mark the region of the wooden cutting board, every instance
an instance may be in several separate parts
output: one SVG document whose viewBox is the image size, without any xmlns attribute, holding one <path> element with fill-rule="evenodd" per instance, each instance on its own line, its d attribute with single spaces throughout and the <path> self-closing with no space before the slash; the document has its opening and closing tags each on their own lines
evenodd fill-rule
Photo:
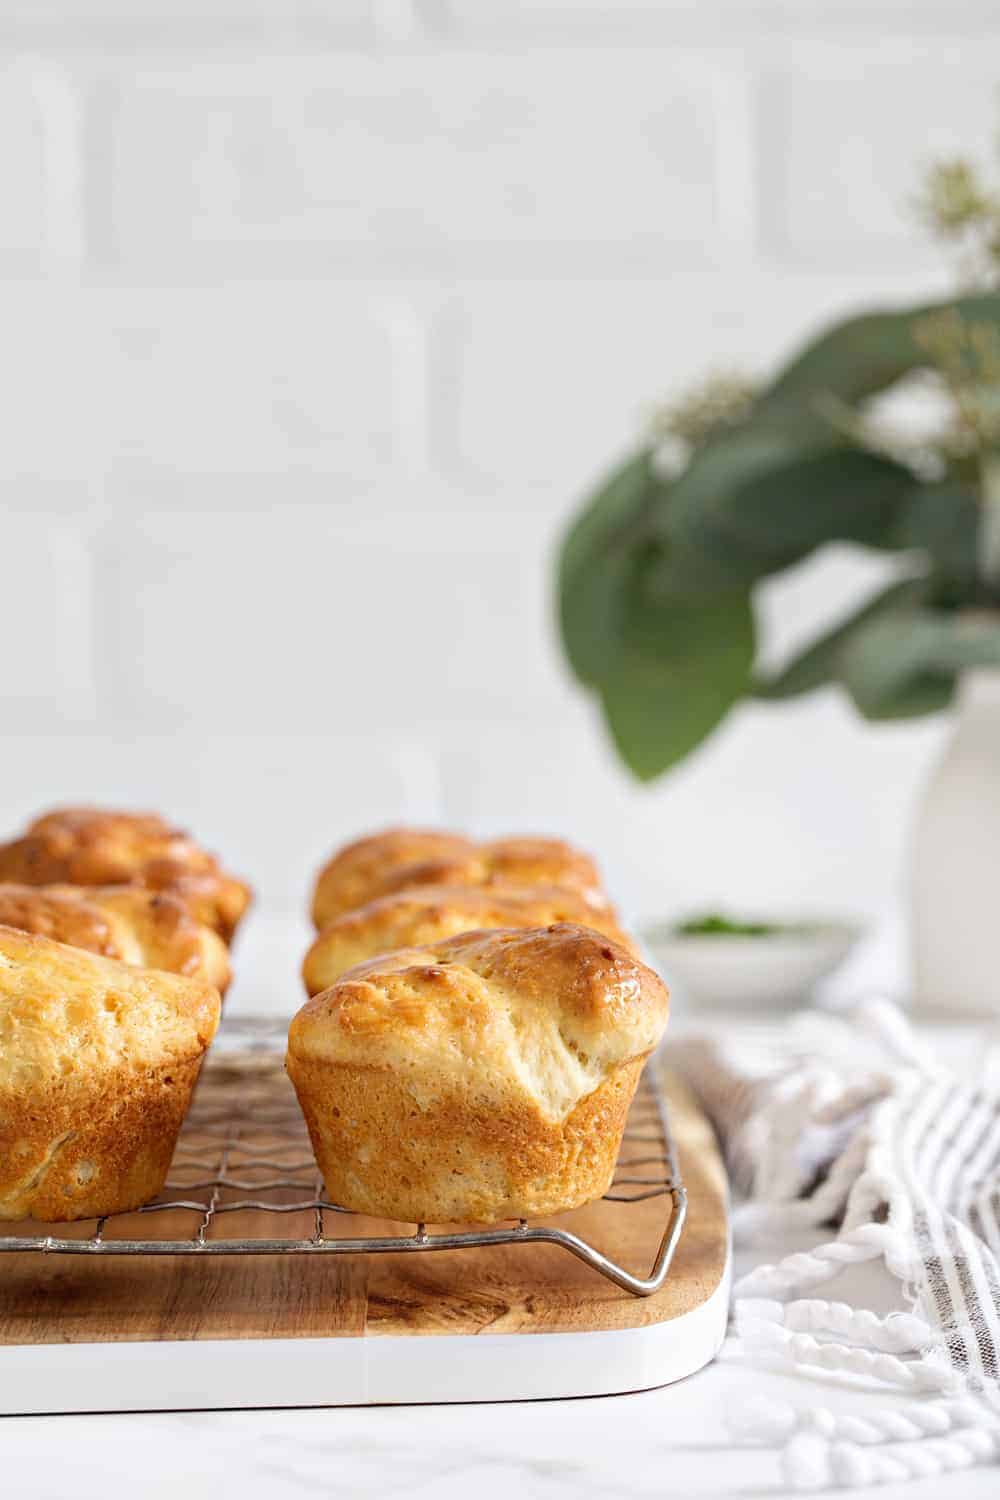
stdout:
<svg viewBox="0 0 1000 1500">
<path fill-rule="evenodd" d="M 155 1257 L 13 1253 L 0 1257 L 0 1412 L 154 1409 L 404 1401 L 481 1400 L 605 1393 L 665 1384 L 711 1360 L 725 1331 L 729 1258 L 726 1179 L 711 1129 L 683 1084 L 666 1075 L 671 1127 L 689 1202 L 687 1219 L 665 1286 L 647 1299 L 627 1294 L 557 1246 L 524 1244 L 409 1255 L 267 1255 Z M 600 1202 L 547 1222 L 570 1229 L 637 1274 L 647 1274 L 666 1223 L 669 1198 L 627 1204 Z M 197 1219 L 188 1209 L 112 1220 L 105 1233 L 147 1239 L 154 1218 L 158 1236 L 188 1238 Z M 240 1210 L 213 1218 L 210 1235 L 274 1237 L 275 1214 Z M 279 1233 L 292 1237 L 312 1234 L 311 1215 L 283 1214 Z M 351 1216 L 351 1234 L 399 1233 L 399 1226 Z M 90 1225 L 53 1227 L 53 1234 L 86 1236 Z M 2 1226 L 16 1233 L 39 1233 L 39 1225 Z"/>
</svg>

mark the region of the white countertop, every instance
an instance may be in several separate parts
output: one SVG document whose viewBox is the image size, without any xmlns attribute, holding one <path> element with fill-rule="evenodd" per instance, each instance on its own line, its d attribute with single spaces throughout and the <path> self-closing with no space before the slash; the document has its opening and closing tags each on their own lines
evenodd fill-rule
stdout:
<svg viewBox="0 0 1000 1500">
<path fill-rule="evenodd" d="M 4 1493 L 19 1500 L 101 1500 L 128 1494 L 147 1500 L 214 1500 L 220 1495 L 282 1500 L 312 1496 L 406 1496 L 408 1500 L 512 1500 L 573 1500 L 578 1497 L 758 1497 L 783 1493 L 774 1451 L 734 1445 L 725 1432 L 723 1413 L 752 1394 L 802 1395 L 802 1382 L 720 1363 L 661 1391 L 616 1397 L 515 1404 L 45 1417 L 0 1419 L 0 1465 Z M 984 1500 L 997 1494 L 995 1467 L 948 1477 L 948 1500 Z M 941 1495 L 940 1480 L 864 1492 L 885 1500 Z M 837 1391 L 826 1384 L 820 1400 L 836 1407 Z"/>
<path fill-rule="evenodd" d="M 0 1472 L 3 1494 L 22 1500 L 104 1500 L 120 1494 L 140 1494 L 144 1500 L 193 1500 L 225 1494 L 281 1500 L 307 1496 L 406 1496 L 410 1500 L 503 1496 L 537 1500 L 567 1500 L 577 1496 L 754 1497 L 783 1493 L 775 1451 L 735 1445 L 726 1430 L 724 1415 L 754 1394 L 803 1399 L 802 1382 L 720 1362 L 666 1389 L 624 1396 L 510 1404 L 0 1418 Z M 947 1480 L 949 1500 L 985 1500 L 998 1492 L 995 1467 L 956 1475 Z M 939 1033 L 944 1047 L 959 1064 L 976 1050 L 972 1029 L 946 1028 Z M 888 1499 L 942 1493 L 934 1480 L 864 1492 Z M 837 1407 L 836 1385 L 827 1382 L 812 1399 Z M 717 1016 L 713 1024 L 735 1027 L 737 1018 Z"/>
</svg>

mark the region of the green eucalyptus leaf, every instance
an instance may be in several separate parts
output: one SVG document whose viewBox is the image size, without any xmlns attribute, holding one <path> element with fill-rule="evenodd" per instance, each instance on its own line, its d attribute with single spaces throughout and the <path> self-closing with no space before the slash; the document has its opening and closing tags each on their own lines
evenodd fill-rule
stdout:
<svg viewBox="0 0 1000 1500">
<path fill-rule="evenodd" d="M 1000 667 L 1000 620 L 995 616 L 918 609 L 884 616 L 856 633 L 840 658 L 843 681 L 861 712 L 869 719 L 891 719 L 931 712 L 949 705 L 960 673 L 973 667 Z"/>
<path fill-rule="evenodd" d="M 932 664 L 932 648 L 937 636 L 937 627 L 933 621 L 925 621 L 915 612 L 878 620 L 858 632 L 846 648 L 841 659 L 842 680 L 860 712 L 869 720 L 888 720 L 935 712 L 947 706 L 954 693 L 954 674 Z"/>
<path fill-rule="evenodd" d="M 891 584 L 829 631 L 814 641 L 779 672 L 758 681 L 754 689 L 756 696 L 771 700 L 779 700 L 807 693 L 839 679 L 839 663 L 845 648 L 854 636 L 872 621 L 894 611 L 903 610 L 907 612 L 926 596 L 928 584 L 924 578 L 907 578 Z"/>
<path fill-rule="evenodd" d="M 562 583 L 559 599 L 559 623 L 566 654 L 574 674 L 584 685 L 594 685 L 602 679 L 615 665 L 622 607 L 627 596 L 634 563 L 628 553 L 619 553 L 581 569 Z"/>
<path fill-rule="evenodd" d="M 896 536 L 916 482 L 910 470 L 888 458 L 859 449 L 836 446 L 805 452 L 785 445 L 783 452 L 772 446 L 768 461 L 741 469 L 739 461 L 742 435 L 701 454 L 673 487 L 664 513 L 679 556 L 693 553 L 712 561 L 720 581 L 745 585 L 797 562 L 829 539 L 849 540 L 875 547 L 897 546 Z"/>
<path fill-rule="evenodd" d="M 633 552 L 635 531 L 660 492 L 662 482 L 654 472 L 652 451 L 646 449 L 626 461 L 605 481 L 571 527 L 562 544 L 558 572 L 559 619 L 564 646 L 573 671 L 582 682 L 590 684 L 600 680 L 611 664 L 617 634 L 621 600 L 626 597 L 635 563 Z"/>
<path fill-rule="evenodd" d="M 718 724 L 734 703 L 747 692 L 755 649 L 754 623 L 749 591 L 741 590 L 704 599 L 681 599 L 664 594 L 638 579 L 625 616 L 614 669 L 600 684 L 602 704 L 615 743 L 626 764 L 642 781 L 654 778 L 686 757 Z"/>
<path fill-rule="evenodd" d="M 654 463 L 655 454 L 651 448 L 643 448 L 623 462 L 605 478 L 570 526 L 563 540 L 560 559 L 560 576 L 564 580 L 591 563 L 595 557 L 603 556 L 637 521 L 656 497 L 663 482 L 655 472 Z"/>
<path fill-rule="evenodd" d="M 680 600 L 697 600 L 720 594 L 730 594 L 737 588 L 745 587 L 751 581 L 745 569 L 735 566 L 732 560 L 709 552 L 680 538 L 674 537 L 660 546 L 656 560 L 652 565 L 658 585 L 665 594 L 669 594 Z"/>
<path fill-rule="evenodd" d="M 793 406 L 805 409 L 821 422 L 823 401 L 831 397 L 851 405 L 884 389 L 914 369 L 927 363 L 927 357 L 915 338 L 914 329 L 925 317 L 954 308 L 965 320 L 1000 325 L 1000 292 L 982 292 L 905 310 L 868 313 L 834 325 L 808 344 L 779 374 L 757 404 L 756 415 L 766 417 Z"/>
<path fill-rule="evenodd" d="M 943 593 L 956 588 L 960 595 L 967 597 L 975 587 L 980 519 L 980 508 L 975 493 L 957 479 L 950 478 L 934 483 L 916 485 L 900 517 L 894 544 L 903 549 L 919 549 L 927 553 L 935 571 L 939 574 Z"/>
</svg>

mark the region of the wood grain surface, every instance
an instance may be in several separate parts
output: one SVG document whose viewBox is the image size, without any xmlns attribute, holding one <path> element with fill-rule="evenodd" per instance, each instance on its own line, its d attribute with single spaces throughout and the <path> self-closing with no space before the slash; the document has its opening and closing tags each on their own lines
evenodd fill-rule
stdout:
<svg viewBox="0 0 1000 1500">
<path fill-rule="evenodd" d="M 551 1332 L 634 1328 L 679 1317 L 705 1301 L 721 1282 L 727 1254 L 726 1180 L 711 1129 L 679 1079 L 666 1075 L 672 1127 L 689 1199 L 688 1217 L 666 1285 L 651 1298 L 636 1298 L 622 1291 L 559 1247 L 530 1244 L 426 1254 L 363 1256 L 297 1255 L 138 1257 L 19 1253 L 0 1256 L 0 1345 L 129 1341 Z M 669 1210 L 669 1198 L 659 1197 L 640 1203 L 618 1204 L 601 1201 L 547 1222 L 573 1230 L 631 1270 L 645 1275 L 651 1267 Z M 210 1235 L 306 1237 L 313 1232 L 310 1213 L 276 1215 L 242 1210 L 212 1220 Z M 111 1221 L 107 1234 L 146 1238 L 155 1219 L 157 1236 L 190 1237 L 198 1221 L 187 1209 Z M 327 1233 L 400 1233 L 400 1226 L 351 1216 L 348 1232 L 327 1217 Z M 55 1235 L 87 1235 L 92 1225 L 50 1226 Z M 37 1225 L 0 1225 L 0 1232 L 43 1233 Z"/>
</svg>

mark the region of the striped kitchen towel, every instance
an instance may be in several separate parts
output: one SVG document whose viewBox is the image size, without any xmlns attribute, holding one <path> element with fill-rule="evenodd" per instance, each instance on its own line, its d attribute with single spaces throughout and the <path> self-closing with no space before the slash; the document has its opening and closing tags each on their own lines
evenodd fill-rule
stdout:
<svg viewBox="0 0 1000 1500">
<path fill-rule="evenodd" d="M 857 1404 L 845 1412 L 762 1403 L 736 1417 L 742 1436 L 781 1445 L 786 1479 L 794 1489 L 857 1486 L 927 1476 L 1000 1459 L 1000 1088 L 987 1067 L 978 1082 L 960 1083 L 917 1042 L 900 1010 L 881 1000 L 835 1014 L 808 1013 L 778 1046 L 755 1055 L 738 1041 L 680 1040 L 670 1053 L 701 1098 L 723 1141 L 738 1203 L 733 1230 L 745 1245 L 807 1227 L 820 1235 L 819 1245 L 754 1269 L 736 1285 L 727 1354 L 745 1361 L 835 1379 L 857 1388 Z M 887 1314 L 816 1294 L 837 1278 L 849 1284 L 851 1266 L 880 1260 L 894 1279 L 896 1308 Z M 881 1405 L 872 1385 L 912 1400 Z"/>
</svg>

